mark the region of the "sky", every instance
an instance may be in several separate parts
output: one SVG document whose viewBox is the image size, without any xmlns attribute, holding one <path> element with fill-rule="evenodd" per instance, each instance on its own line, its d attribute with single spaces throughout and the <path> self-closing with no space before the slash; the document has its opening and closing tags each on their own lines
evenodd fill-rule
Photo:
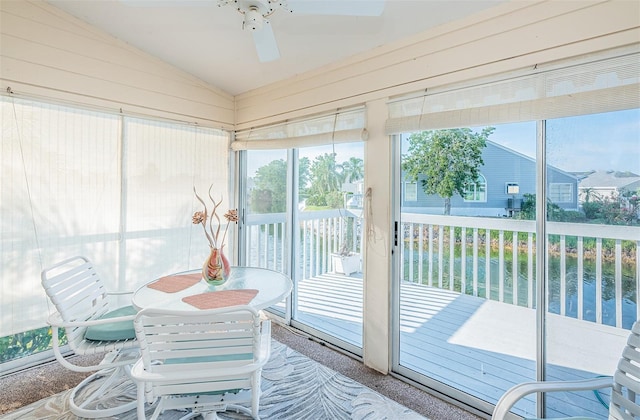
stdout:
<svg viewBox="0 0 640 420">
<path fill-rule="evenodd" d="M 557 119 L 547 121 L 547 148 L 548 164 L 569 172 L 580 172 L 592 170 L 630 171 L 640 175 L 640 109 Z M 536 122 L 531 122 L 496 125 L 496 132 L 488 139 L 531 157 L 535 157 L 536 139 Z"/>
</svg>

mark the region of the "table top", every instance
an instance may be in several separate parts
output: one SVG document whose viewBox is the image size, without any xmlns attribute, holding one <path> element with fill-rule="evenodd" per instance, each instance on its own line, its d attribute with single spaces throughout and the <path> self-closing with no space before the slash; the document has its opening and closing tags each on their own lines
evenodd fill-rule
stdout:
<svg viewBox="0 0 640 420">
<path fill-rule="evenodd" d="M 142 286 L 135 291 L 132 298 L 132 305 L 139 310 L 145 308 L 161 308 L 177 310 L 198 310 L 197 308 L 183 301 L 183 298 L 203 293 L 230 290 L 237 290 L 254 289 L 258 291 L 257 295 L 248 304 L 257 310 L 264 309 L 281 301 L 291 293 L 292 287 L 292 280 L 283 273 L 267 269 L 252 267 L 232 267 L 229 277 L 224 284 L 217 286 L 212 286 L 201 280 L 195 284 L 173 293 L 165 292 L 148 287 L 148 285 L 157 281 L 156 279 Z M 171 274 L 174 276 L 199 273 L 200 269 L 186 272 Z"/>
</svg>

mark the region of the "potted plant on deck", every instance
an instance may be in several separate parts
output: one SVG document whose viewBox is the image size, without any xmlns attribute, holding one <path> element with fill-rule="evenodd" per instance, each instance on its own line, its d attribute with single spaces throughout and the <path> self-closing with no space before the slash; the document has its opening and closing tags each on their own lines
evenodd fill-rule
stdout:
<svg viewBox="0 0 640 420">
<path fill-rule="evenodd" d="M 360 254 L 350 251 L 347 244 L 343 244 L 339 252 L 335 253 L 332 253 L 332 263 L 334 272 L 342 274 L 347 275 L 360 271 Z"/>
</svg>

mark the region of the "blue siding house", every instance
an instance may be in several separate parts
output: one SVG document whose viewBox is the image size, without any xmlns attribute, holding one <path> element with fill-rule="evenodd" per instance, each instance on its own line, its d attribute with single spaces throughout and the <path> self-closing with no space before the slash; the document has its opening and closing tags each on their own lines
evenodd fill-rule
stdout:
<svg viewBox="0 0 640 420">
<path fill-rule="evenodd" d="M 480 168 L 481 180 L 477 184 L 468 186 L 465 196 L 455 195 L 451 198 L 451 215 L 498 217 L 509 217 L 515 215 L 520 209 L 524 194 L 535 194 L 536 164 L 534 159 L 488 140 L 482 155 L 484 165 Z M 578 210 L 578 178 L 572 174 L 550 166 L 547 175 L 547 193 L 550 200 L 565 210 Z M 426 195 L 422 189 L 421 178 L 417 182 L 403 181 L 402 192 L 402 203 L 404 211 L 433 214 L 444 214 L 444 199 L 438 195 Z"/>
</svg>

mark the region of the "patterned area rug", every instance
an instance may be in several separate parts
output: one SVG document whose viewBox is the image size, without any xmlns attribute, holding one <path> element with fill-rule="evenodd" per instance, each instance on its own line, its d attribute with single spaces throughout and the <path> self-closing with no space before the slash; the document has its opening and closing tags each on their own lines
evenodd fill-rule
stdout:
<svg viewBox="0 0 640 420">
<path fill-rule="evenodd" d="M 368 388 L 320 364 L 274 340 L 272 344 L 271 358 L 262 371 L 262 391 L 259 414 L 262 419 L 319 420 L 355 419 L 370 420 L 396 419 L 409 420 L 426 419 L 420 415 Z M 16 419 L 78 419 L 69 412 L 67 403 L 69 390 L 17 410 L 1 417 L 3 420 Z M 185 412 L 167 411 L 159 418 L 173 420 L 183 416 Z M 220 419 L 247 419 L 244 415 L 231 412 L 218 414 Z M 136 420 L 136 412 L 134 410 L 112 418 Z"/>
</svg>

